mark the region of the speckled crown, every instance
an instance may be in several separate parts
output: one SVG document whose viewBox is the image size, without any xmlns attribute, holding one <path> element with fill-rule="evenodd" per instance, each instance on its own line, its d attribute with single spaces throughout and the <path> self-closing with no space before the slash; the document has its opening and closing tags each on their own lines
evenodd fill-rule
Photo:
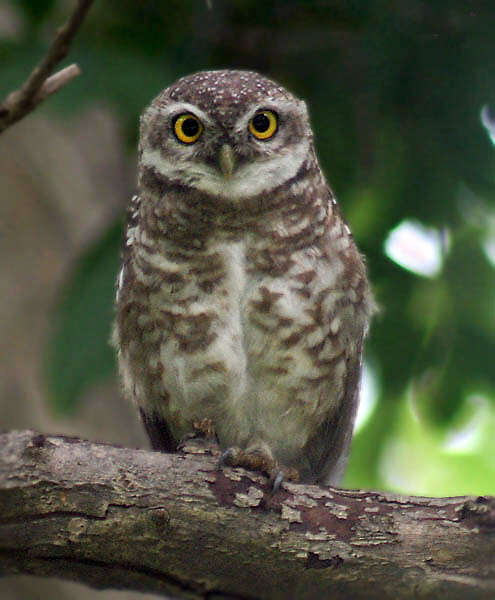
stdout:
<svg viewBox="0 0 495 600">
<path fill-rule="evenodd" d="M 282 98 L 288 100 L 295 99 L 288 91 L 278 84 L 256 72 L 239 70 L 215 70 L 195 73 L 181 78 L 167 88 L 156 98 L 154 102 L 167 104 L 170 100 L 191 103 L 206 111 L 211 111 L 212 107 L 219 113 L 237 112 L 239 108 L 245 109 L 246 104 L 250 102 L 254 103 L 264 100 Z"/>
</svg>

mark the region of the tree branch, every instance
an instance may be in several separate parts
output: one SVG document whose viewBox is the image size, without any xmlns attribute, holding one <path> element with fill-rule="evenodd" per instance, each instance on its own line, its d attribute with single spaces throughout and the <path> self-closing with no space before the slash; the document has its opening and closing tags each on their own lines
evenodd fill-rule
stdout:
<svg viewBox="0 0 495 600">
<path fill-rule="evenodd" d="M 73 39 L 94 0 L 78 0 L 77 4 L 65 24 L 59 28 L 49 49 L 40 63 L 36 66 L 22 86 L 17 90 L 10 93 L 0 106 L 0 132 L 1 132 L 33 110 L 37 105 L 64 86 L 80 73 L 79 67 L 74 64 L 61 70 L 54 75 L 50 77 L 57 64 L 67 55 Z"/>
<path fill-rule="evenodd" d="M 25 431 L 0 434 L 0 574 L 25 573 L 74 579 L 99 588 L 123 588 L 171 595 L 177 598 L 291 598 L 306 599 L 413 598 L 486 599 L 495 597 L 495 499 L 483 497 L 426 498 L 288 484 L 272 497 L 263 476 L 240 469 L 217 470 L 217 455 L 196 445 L 186 448 L 184 454 L 162 454 Z"/>
</svg>

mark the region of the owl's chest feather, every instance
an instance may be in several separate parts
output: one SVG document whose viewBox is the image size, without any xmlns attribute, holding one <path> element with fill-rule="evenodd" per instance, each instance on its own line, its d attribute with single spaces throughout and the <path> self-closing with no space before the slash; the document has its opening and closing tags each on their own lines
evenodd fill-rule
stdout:
<svg viewBox="0 0 495 600">
<path fill-rule="evenodd" d="M 320 249 L 311 247 L 285 255 L 283 264 L 275 257 L 267 262 L 267 254 L 259 241 L 257 246 L 248 235 L 238 240 L 210 244 L 206 253 L 192 255 L 189 260 L 178 263 L 166 252 L 151 256 L 145 249 L 136 255 L 135 265 L 146 291 L 140 303 L 148 308 L 138 323 L 144 330 L 151 322 L 156 325 L 149 336 L 148 357 L 150 372 L 161 374 L 153 383 L 154 394 L 150 394 L 148 384 L 143 402 L 155 401 L 157 410 L 163 412 L 178 438 L 189 430 L 193 421 L 207 417 L 217 422 L 217 432 L 226 444 L 239 444 L 253 436 L 279 438 L 273 442 L 282 446 L 290 437 L 298 448 L 306 443 L 307 433 L 340 401 L 348 352 L 358 351 L 350 346 L 344 349 L 335 335 L 354 321 L 353 308 L 340 306 L 342 291 L 337 288 L 344 267 L 337 255 L 333 261 L 322 260 Z M 142 340 L 145 347 L 147 334 L 143 333 Z M 165 390 L 167 402 L 162 402 Z"/>
</svg>

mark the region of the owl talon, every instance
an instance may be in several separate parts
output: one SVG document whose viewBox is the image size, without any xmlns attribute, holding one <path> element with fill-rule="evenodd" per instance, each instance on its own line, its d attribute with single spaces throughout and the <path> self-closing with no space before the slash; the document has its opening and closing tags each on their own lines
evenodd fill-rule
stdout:
<svg viewBox="0 0 495 600">
<path fill-rule="evenodd" d="M 205 418 L 201 420 L 195 420 L 192 424 L 195 432 L 198 436 L 202 436 L 208 439 L 216 439 L 216 435 L 212 420 L 208 418 Z"/>
<path fill-rule="evenodd" d="M 269 455 L 266 451 L 260 450 L 247 451 L 236 447 L 230 447 L 221 454 L 218 465 L 219 469 L 225 466 L 238 467 L 242 467 L 252 471 L 260 472 L 267 475 L 271 484 L 273 493 L 278 492 L 283 481 L 286 480 L 299 481 L 299 474 L 296 469 L 288 467 L 281 467 L 274 458 Z"/>
<path fill-rule="evenodd" d="M 237 453 L 236 448 L 230 447 L 221 453 L 218 463 L 218 470 L 225 466 L 236 466 L 235 462 Z"/>
<path fill-rule="evenodd" d="M 218 442 L 211 419 L 205 418 L 205 419 L 193 421 L 192 425 L 193 431 L 185 434 L 177 446 L 178 451 L 187 450 L 190 446 L 192 444 L 198 447 L 211 448 L 218 446 Z"/>
<path fill-rule="evenodd" d="M 203 433 L 193 432 L 184 436 L 177 446 L 177 451 L 181 452 L 197 454 L 202 454 L 206 452 L 215 455 L 218 453 L 219 449 L 216 438 L 207 437 Z"/>
<path fill-rule="evenodd" d="M 273 480 L 272 487 L 272 491 L 274 494 L 278 492 L 283 481 L 284 477 L 282 471 L 278 471 Z"/>
</svg>

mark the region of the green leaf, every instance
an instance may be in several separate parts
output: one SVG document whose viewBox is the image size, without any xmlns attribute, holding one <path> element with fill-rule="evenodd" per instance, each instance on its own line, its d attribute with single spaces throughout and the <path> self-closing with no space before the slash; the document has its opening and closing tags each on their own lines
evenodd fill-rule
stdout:
<svg viewBox="0 0 495 600">
<path fill-rule="evenodd" d="M 114 352 L 109 343 L 113 311 L 115 280 L 119 263 L 119 252 L 121 241 L 121 222 L 112 227 L 82 258 L 74 270 L 62 294 L 54 319 L 54 329 L 47 346 L 45 366 L 49 400 L 57 414 L 67 414 L 74 410 L 83 393 L 96 383 L 111 375 L 115 368 Z"/>
</svg>

